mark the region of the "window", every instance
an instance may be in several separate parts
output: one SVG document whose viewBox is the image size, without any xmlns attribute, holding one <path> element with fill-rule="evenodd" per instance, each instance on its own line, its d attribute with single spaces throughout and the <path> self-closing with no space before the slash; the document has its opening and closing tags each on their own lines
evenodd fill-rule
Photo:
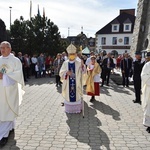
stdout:
<svg viewBox="0 0 150 150">
<path fill-rule="evenodd" d="M 124 37 L 124 43 L 125 45 L 129 44 L 129 37 Z"/>
<path fill-rule="evenodd" d="M 129 30 L 129 25 L 125 25 L 125 30 Z"/>
<path fill-rule="evenodd" d="M 116 31 L 117 30 L 117 26 L 115 26 L 117 25 L 113 26 L 113 30 Z"/>
<path fill-rule="evenodd" d="M 112 32 L 119 32 L 119 26 L 121 25 L 117 24 L 112 24 Z"/>
<path fill-rule="evenodd" d="M 113 37 L 112 42 L 113 45 L 116 45 L 117 43 L 117 37 Z"/>
<path fill-rule="evenodd" d="M 149 40 L 147 38 L 144 43 L 144 47 L 146 50 L 149 44 Z"/>
<path fill-rule="evenodd" d="M 106 37 L 102 37 L 101 40 L 101 45 L 106 45 Z"/>
<path fill-rule="evenodd" d="M 92 46 L 94 46 L 94 41 L 89 41 L 89 45 Z"/>
<path fill-rule="evenodd" d="M 130 32 L 131 30 L 131 24 L 124 24 L 124 32 Z"/>
</svg>

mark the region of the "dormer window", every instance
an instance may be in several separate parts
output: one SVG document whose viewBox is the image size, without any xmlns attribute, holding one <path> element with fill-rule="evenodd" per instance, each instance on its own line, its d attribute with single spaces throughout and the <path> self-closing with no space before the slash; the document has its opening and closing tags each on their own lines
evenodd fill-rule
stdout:
<svg viewBox="0 0 150 150">
<path fill-rule="evenodd" d="M 111 24 L 112 26 L 112 32 L 119 32 L 120 23 L 119 22 L 116 18 L 115 20 L 113 20 Z"/>
<path fill-rule="evenodd" d="M 116 31 L 117 31 L 117 25 L 115 25 L 114 27 L 113 25 L 113 30 Z"/>
<path fill-rule="evenodd" d="M 131 24 L 124 24 L 124 32 L 131 32 Z"/>
<path fill-rule="evenodd" d="M 128 18 L 125 20 L 123 25 L 124 25 L 123 29 L 125 29 L 122 31 L 127 32 L 131 32 L 131 28 L 132 24 L 131 20 Z"/>
<path fill-rule="evenodd" d="M 112 32 L 119 32 L 119 24 L 112 24 Z"/>
<path fill-rule="evenodd" d="M 129 25 L 125 25 L 125 30 L 128 31 L 129 29 Z"/>
</svg>

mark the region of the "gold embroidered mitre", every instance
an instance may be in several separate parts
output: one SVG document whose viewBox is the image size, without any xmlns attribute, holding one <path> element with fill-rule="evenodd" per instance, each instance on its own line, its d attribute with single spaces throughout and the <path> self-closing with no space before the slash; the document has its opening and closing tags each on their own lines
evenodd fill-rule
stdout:
<svg viewBox="0 0 150 150">
<path fill-rule="evenodd" d="M 68 54 L 75 53 L 76 53 L 76 49 L 77 50 L 75 46 L 72 44 L 71 44 L 67 47 L 66 51 L 67 49 Z"/>
</svg>

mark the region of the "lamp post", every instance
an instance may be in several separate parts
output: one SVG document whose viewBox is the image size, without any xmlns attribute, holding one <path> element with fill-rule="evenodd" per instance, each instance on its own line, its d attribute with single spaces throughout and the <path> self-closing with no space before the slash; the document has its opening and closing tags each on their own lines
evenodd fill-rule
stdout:
<svg viewBox="0 0 150 150">
<path fill-rule="evenodd" d="M 11 11 L 12 7 L 10 5 L 9 9 L 10 7 L 10 31 L 11 29 Z"/>
</svg>

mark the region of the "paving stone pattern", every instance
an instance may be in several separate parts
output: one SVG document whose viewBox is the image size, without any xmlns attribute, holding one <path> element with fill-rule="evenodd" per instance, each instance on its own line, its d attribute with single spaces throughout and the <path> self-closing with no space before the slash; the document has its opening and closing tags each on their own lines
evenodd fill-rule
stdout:
<svg viewBox="0 0 150 150">
<path fill-rule="evenodd" d="M 83 120 L 82 114 L 66 114 L 64 111 L 64 107 L 60 106 L 63 99 L 61 95 L 61 89 L 59 86 L 57 89 L 54 83 L 54 78 L 46 78 L 36 79 L 32 78 L 26 85 L 25 88 L 26 94 L 25 92 L 24 98 L 20 107 L 20 116 L 16 120 L 16 126 L 15 133 L 11 133 L 8 143 L 2 150 L 150 150 L 150 135 L 144 130 L 146 129 L 142 124 L 143 114 L 142 110 L 141 105 L 132 103 L 132 101 L 134 98 L 134 94 L 133 85 L 128 88 L 124 88 L 115 84 L 111 80 L 110 87 L 105 86 L 101 88 L 101 93 L 99 97 L 96 97 L 96 99 L 93 103 L 89 102 L 90 97 L 85 94 L 83 97 L 85 101 L 85 117 Z"/>
</svg>

